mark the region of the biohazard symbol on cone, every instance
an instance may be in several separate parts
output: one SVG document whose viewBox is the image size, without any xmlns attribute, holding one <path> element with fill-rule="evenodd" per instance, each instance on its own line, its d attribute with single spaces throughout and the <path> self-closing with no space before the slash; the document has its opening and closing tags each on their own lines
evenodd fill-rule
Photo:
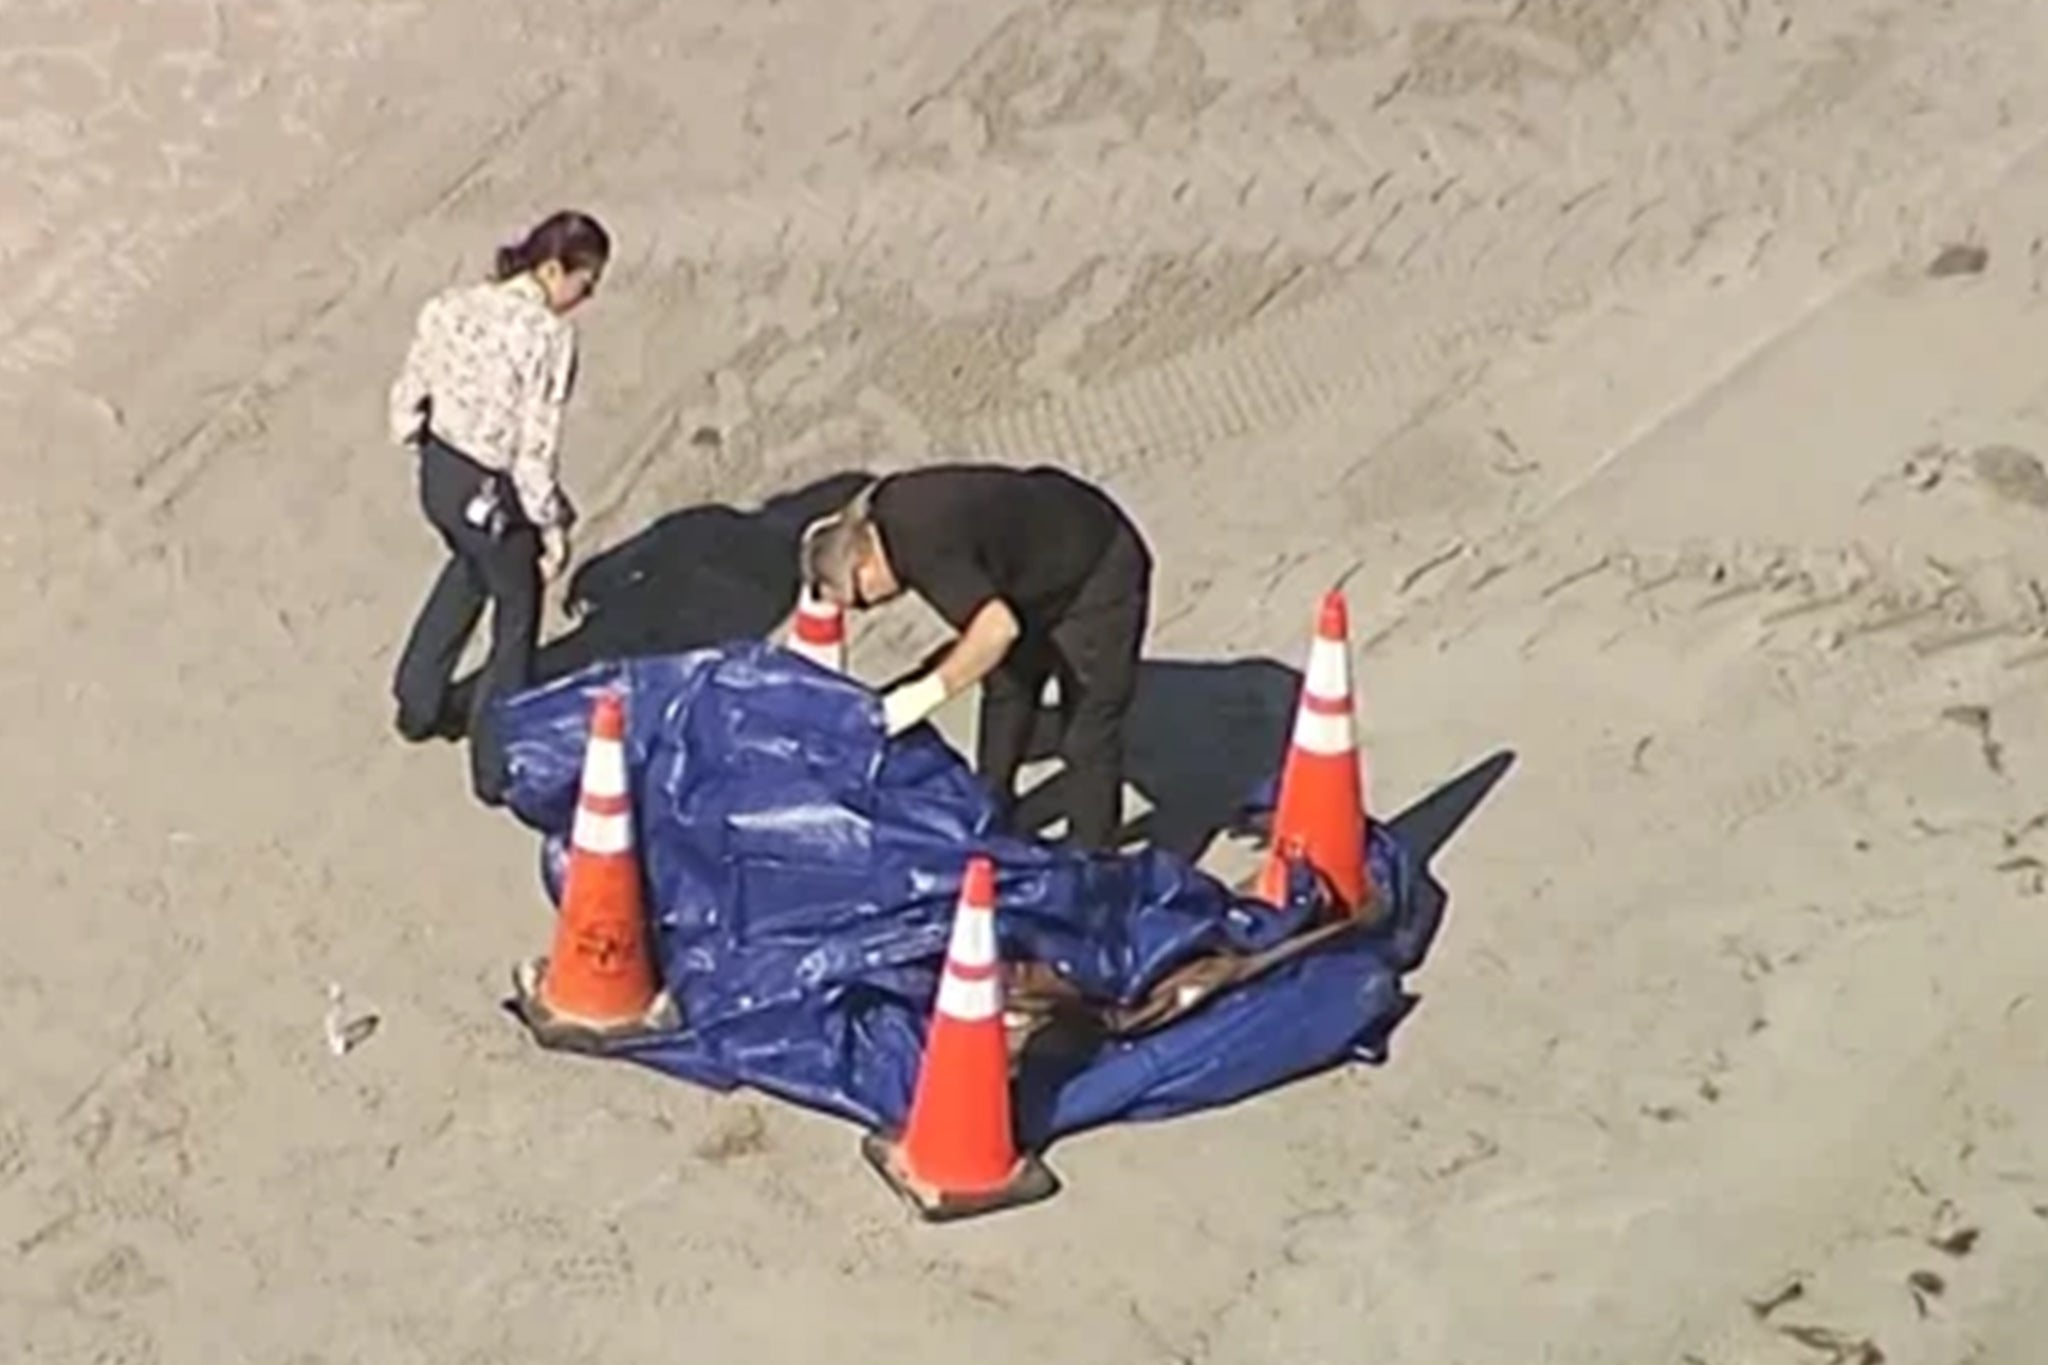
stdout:
<svg viewBox="0 0 2048 1365">
<path fill-rule="evenodd" d="M 680 1021 L 671 999 L 660 989 L 651 949 L 633 833 L 624 744 L 624 707 L 618 693 L 607 691 L 594 704 L 567 869 L 550 957 L 523 962 L 514 972 L 515 1009 L 542 1046 L 569 1051 L 600 1051 L 622 1040 L 678 1027 Z"/>
<path fill-rule="evenodd" d="M 1348 607 L 1340 590 L 1331 590 L 1321 605 L 1273 820 L 1271 850 L 1259 874 L 1254 895 L 1275 906 L 1286 904 L 1290 866 L 1304 861 L 1327 888 L 1340 914 L 1357 919 L 1370 915 L 1374 899 L 1367 863 L 1367 805 L 1363 760 L 1357 740 L 1348 640 Z"/>
<path fill-rule="evenodd" d="M 1013 1131 L 1008 1042 L 1003 1015 L 1003 991 L 996 933 L 993 865 L 977 855 L 968 862 L 908 1120 L 902 1136 L 894 1142 L 872 1133 L 863 1140 L 863 1154 L 876 1171 L 927 1222 L 949 1221 L 1037 1202 L 1059 1191 L 1057 1178 L 1035 1155 L 1018 1153 Z"/>
<path fill-rule="evenodd" d="M 846 669 L 846 634 L 844 614 L 842 607 L 813 593 L 807 586 L 800 593 L 796 613 L 785 647 L 827 669 L 843 673 Z"/>
</svg>

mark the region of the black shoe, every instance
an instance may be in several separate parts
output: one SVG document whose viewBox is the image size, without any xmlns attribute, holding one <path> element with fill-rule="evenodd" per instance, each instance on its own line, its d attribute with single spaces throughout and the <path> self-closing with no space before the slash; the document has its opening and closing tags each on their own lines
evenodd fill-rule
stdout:
<svg viewBox="0 0 2048 1365">
<path fill-rule="evenodd" d="M 423 724 L 409 717 L 401 705 L 393 722 L 397 733 L 407 742 L 417 744 L 436 739 L 452 742 L 460 741 L 466 734 L 466 720 L 457 708 L 445 704 L 440 714 L 427 723 Z"/>
</svg>

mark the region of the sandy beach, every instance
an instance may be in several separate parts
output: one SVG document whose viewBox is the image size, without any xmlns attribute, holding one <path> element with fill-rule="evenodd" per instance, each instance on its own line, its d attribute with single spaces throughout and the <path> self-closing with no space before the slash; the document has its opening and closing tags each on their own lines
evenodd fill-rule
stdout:
<svg viewBox="0 0 2048 1365">
<path fill-rule="evenodd" d="M 0 599 L 0 799 L 13 892 L 0 968 L 0 1359 L 34 1365 L 468 1365 L 569 1361 L 1157 1362 L 1161 1365 L 2033 1365 L 2048 1327 L 2048 795 L 2048 372 L 2040 359 L 2048 213 L 2048 7 L 2020 1 L 1098 0 L 1048 5 L 297 0 L 11 0 L 0 36 Z M 1201 1117 L 1085 1134 L 1054 1153 L 1066 1192 L 1036 1211 L 937 1232 L 913 1223 L 858 1161 L 854 1130 L 781 1103 L 540 1052 L 498 1008 L 510 963 L 543 948 L 551 921 L 529 832 L 470 801 L 459 750 L 397 741 L 386 680 L 438 556 L 382 410 L 418 302 L 559 205 L 598 213 L 621 252 L 580 326 L 584 369 L 564 457 L 584 561 L 636 552 L 665 572 L 637 596 L 721 620 L 764 594 L 745 548 L 768 508 L 845 473 L 953 457 L 1060 461 L 1115 490 L 1158 549 L 1158 600 L 1132 783 L 1162 836 L 1234 878 L 1256 855 L 1212 829 L 1281 743 L 1318 596 L 1341 578 L 1350 596 L 1374 811 L 1387 819 L 1474 794 L 1431 862 L 1451 909 L 1391 1055 Z M 909 605 L 860 622 L 853 667 L 881 678 L 941 638 Z M 339 1059 L 321 1038 L 329 981 L 380 1016 L 376 1034 Z"/>
</svg>

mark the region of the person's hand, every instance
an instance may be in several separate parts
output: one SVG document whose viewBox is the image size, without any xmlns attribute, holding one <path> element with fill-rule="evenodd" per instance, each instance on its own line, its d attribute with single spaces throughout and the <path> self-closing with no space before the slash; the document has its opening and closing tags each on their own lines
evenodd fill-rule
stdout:
<svg viewBox="0 0 2048 1365">
<path fill-rule="evenodd" d="M 571 621 L 580 621 L 592 605 L 589 578 L 590 565 L 586 562 L 578 567 L 569 577 L 563 595 L 563 609 L 565 617 Z"/>
<path fill-rule="evenodd" d="M 925 720 L 947 700 L 947 691 L 944 679 L 932 672 L 887 692 L 882 697 L 885 733 L 892 739 Z"/>
<path fill-rule="evenodd" d="M 559 524 L 543 528 L 541 535 L 540 571 L 544 582 L 553 583 L 568 565 L 570 549 L 566 532 Z"/>
</svg>

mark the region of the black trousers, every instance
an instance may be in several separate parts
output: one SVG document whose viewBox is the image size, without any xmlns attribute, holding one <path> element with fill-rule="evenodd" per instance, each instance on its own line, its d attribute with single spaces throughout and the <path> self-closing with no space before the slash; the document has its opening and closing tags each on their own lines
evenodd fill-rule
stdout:
<svg viewBox="0 0 2048 1365">
<path fill-rule="evenodd" d="M 495 696 L 523 689 L 530 683 L 540 624 L 539 534 L 522 516 L 511 482 L 430 435 L 421 443 L 418 492 L 423 511 L 451 554 L 421 606 L 394 672 L 393 691 L 398 704 L 397 728 L 405 738 L 418 741 L 449 730 L 449 696 L 455 668 L 487 602 L 493 611 L 490 652 L 471 697 L 467 723 L 472 786 L 479 799 L 495 805 L 503 798 L 502 756 L 487 720 L 489 701 Z M 489 486 L 495 486 L 506 522 L 497 534 L 468 520 L 467 508 Z"/>
<path fill-rule="evenodd" d="M 1152 558 L 1135 530 L 1121 528 L 1066 611 L 1055 621 L 1030 624 L 1005 659 L 983 682 L 976 767 L 991 788 L 1006 823 L 1015 809 L 1017 772 L 1025 759 L 1047 677 L 1058 678 L 1070 841 L 1080 848 L 1098 851 L 1112 849 L 1120 823 L 1126 744 L 1125 725 L 1134 695 L 1149 610 Z"/>
</svg>

